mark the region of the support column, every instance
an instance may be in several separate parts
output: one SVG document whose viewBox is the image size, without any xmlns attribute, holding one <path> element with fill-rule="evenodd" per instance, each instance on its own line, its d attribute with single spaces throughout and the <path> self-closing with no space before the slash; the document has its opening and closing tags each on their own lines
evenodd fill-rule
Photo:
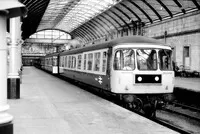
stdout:
<svg viewBox="0 0 200 134">
<path fill-rule="evenodd" d="M 13 116 L 7 113 L 8 108 L 9 110 L 9 105 L 7 103 L 7 68 L 7 51 L 6 34 L 6 12 L 2 11 L 0 11 L 0 59 L 1 63 L 0 70 L 0 133 L 3 134 L 13 134 L 13 123 L 12 125 Z"/>
<path fill-rule="evenodd" d="M 23 40 L 21 38 L 21 34 L 22 32 L 19 28 L 18 36 L 19 34 L 18 39 L 19 39 L 18 46 L 18 53 L 17 51 L 18 56 L 17 57 L 19 58 L 18 63 L 18 71 L 20 79 L 20 85 L 22 82 L 22 50 L 21 52 L 22 48 Z M 20 26 L 18 27 L 21 27 L 22 23 L 21 21 L 19 24 Z"/>
<path fill-rule="evenodd" d="M 17 18 L 11 18 L 10 21 L 10 28 L 11 42 L 9 47 L 10 57 L 9 69 L 8 78 L 8 99 L 19 99 L 20 97 L 20 84 L 19 67 L 19 62 L 18 47 L 20 39 L 19 37 L 20 31 L 20 17 L 15 17 Z"/>
</svg>

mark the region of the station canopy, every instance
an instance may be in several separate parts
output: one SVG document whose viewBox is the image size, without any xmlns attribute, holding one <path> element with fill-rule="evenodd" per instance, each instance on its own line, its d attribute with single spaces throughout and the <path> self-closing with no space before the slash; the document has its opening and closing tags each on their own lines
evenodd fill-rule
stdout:
<svg viewBox="0 0 200 134">
<path fill-rule="evenodd" d="M 112 34 L 112 31 L 118 31 L 123 29 L 127 29 L 131 28 L 135 26 L 137 22 L 141 22 L 145 25 L 150 25 L 156 23 L 162 22 L 162 21 L 193 12 L 199 12 L 200 8 L 200 0 L 21 0 L 21 2 L 27 6 L 28 12 L 27 17 L 22 18 L 22 38 L 24 39 L 29 38 L 29 36 L 38 31 L 49 29 L 56 29 L 64 31 L 70 34 L 74 38 L 87 41 L 98 39 L 108 35 Z"/>
</svg>

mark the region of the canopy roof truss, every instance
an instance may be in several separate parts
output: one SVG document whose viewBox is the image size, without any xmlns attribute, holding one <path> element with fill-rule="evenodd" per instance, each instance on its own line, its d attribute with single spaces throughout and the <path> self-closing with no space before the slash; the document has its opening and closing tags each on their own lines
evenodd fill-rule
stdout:
<svg viewBox="0 0 200 134">
<path fill-rule="evenodd" d="M 117 31 L 123 29 L 127 29 L 133 27 L 137 22 L 141 22 L 146 25 L 150 25 L 156 22 L 160 22 L 164 20 L 174 18 L 174 17 L 186 14 L 190 12 L 195 12 L 200 10 L 200 0 L 21 0 L 22 3 L 25 4 L 28 9 L 28 14 L 27 18 L 23 18 L 22 31 L 23 31 L 22 36 L 25 39 L 37 31 L 40 31 L 46 29 L 58 29 L 63 30 L 70 34 L 75 38 L 86 41 L 90 41 L 104 37 L 111 34 L 113 30 Z"/>
</svg>

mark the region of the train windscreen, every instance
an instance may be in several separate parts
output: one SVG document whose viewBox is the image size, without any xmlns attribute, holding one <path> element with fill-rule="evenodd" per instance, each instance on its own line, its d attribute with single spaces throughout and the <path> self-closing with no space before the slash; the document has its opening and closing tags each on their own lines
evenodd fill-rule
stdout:
<svg viewBox="0 0 200 134">
<path fill-rule="evenodd" d="M 158 53 L 159 57 L 159 61 L 160 65 L 159 63 L 160 69 L 161 70 L 170 70 L 171 72 L 172 68 L 172 56 L 171 58 L 172 54 L 172 51 L 170 50 L 165 49 L 161 49 L 161 51 L 160 49 Z"/>
<path fill-rule="evenodd" d="M 135 69 L 137 64 L 137 69 L 142 71 L 157 70 L 159 67 L 160 69 L 161 70 L 172 70 L 172 61 L 171 56 L 172 52 L 171 50 L 163 49 L 158 49 L 140 48 L 136 49 L 128 48 L 124 48 L 122 49 L 118 49 L 115 53 L 114 58 L 114 62 L 113 66 L 114 70 L 123 70 L 130 71 Z"/>
<path fill-rule="evenodd" d="M 157 70 L 157 59 L 156 50 L 152 49 L 137 49 L 136 56 L 137 54 L 137 64 L 138 70 Z"/>
</svg>

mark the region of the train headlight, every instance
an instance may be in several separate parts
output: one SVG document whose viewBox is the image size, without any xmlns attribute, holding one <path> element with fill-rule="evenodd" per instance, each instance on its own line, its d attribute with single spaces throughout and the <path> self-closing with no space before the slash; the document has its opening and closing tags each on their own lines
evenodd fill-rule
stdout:
<svg viewBox="0 0 200 134">
<path fill-rule="evenodd" d="M 155 78 L 155 81 L 158 81 L 159 79 L 159 77 L 157 75 Z"/>
<path fill-rule="evenodd" d="M 137 79 L 140 83 L 142 81 L 142 77 L 139 76 Z"/>
</svg>

